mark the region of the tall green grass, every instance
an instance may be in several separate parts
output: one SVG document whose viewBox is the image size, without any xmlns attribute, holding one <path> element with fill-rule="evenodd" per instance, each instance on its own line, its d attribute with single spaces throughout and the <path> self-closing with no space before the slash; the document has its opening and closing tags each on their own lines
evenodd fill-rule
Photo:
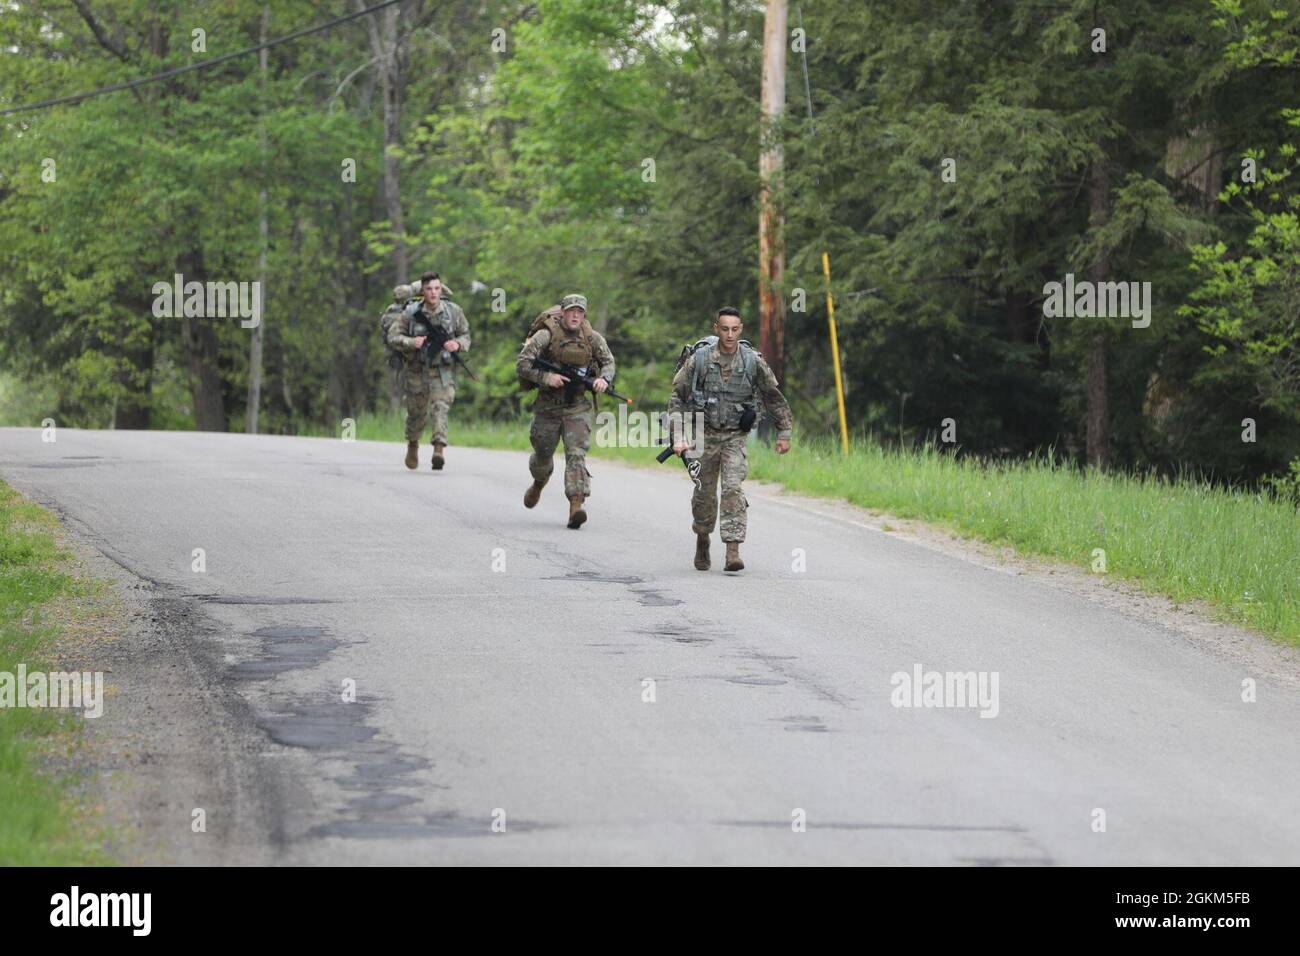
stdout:
<svg viewBox="0 0 1300 956">
<path fill-rule="evenodd" d="M 864 442 L 853 445 L 847 458 L 832 443 L 815 443 L 783 458 L 761 446 L 751 455 L 752 474 L 802 493 L 839 499 L 906 517 L 939 523 L 975 538 L 1092 569 L 1095 549 L 1103 549 L 1107 575 L 1137 581 L 1178 601 L 1200 599 L 1221 610 L 1226 618 L 1300 645 L 1300 516 L 1293 505 L 1264 495 L 1216 487 L 1205 482 L 1099 472 L 1040 457 L 1022 461 L 989 463 L 957 458 L 932 448 L 900 452 Z"/>
<path fill-rule="evenodd" d="M 1103 550 L 1107 575 L 1140 583 L 1177 601 L 1200 600 L 1219 610 L 1224 619 L 1248 626 L 1292 644 L 1300 644 L 1300 516 L 1294 506 L 1266 495 L 1217 487 L 1203 481 L 1097 472 L 1043 456 L 1026 460 L 989 462 L 955 457 L 932 447 L 899 451 L 866 439 L 854 441 L 846 457 L 834 441 L 797 442 L 790 455 L 780 456 L 756 442 L 750 456 L 752 478 L 782 483 L 789 491 L 835 499 L 945 526 L 968 536 L 1092 569 L 1095 549 Z M 526 450 L 528 423 L 474 423 L 452 418 L 452 444 Z M 357 437 L 402 442 L 402 416 L 376 415 L 359 419 Z M 654 449 L 593 447 L 591 454 L 654 467 Z"/>
<path fill-rule="evenodd" d="M 44 769 L 44 755 L 75 743 L 77 717 L 47 709 L 6 707 L 0 710 L 0 865 L 86 865 L 107 863 L 94 833 L 87 830 L 79 804 L 69 791 L 71 780 L 55 778 Z M 58 631 L 43 619 L 42 608 L 58 596 L 79 592 L 83 584 L 59 568 L 66 560 L 50 531 L 56 522 L 48 513 L 24 501 L 0 481 L 0 671 L 16 674 L 20 662 L 29 672 L 55 670 L 48 650 Z"/>
</svg>

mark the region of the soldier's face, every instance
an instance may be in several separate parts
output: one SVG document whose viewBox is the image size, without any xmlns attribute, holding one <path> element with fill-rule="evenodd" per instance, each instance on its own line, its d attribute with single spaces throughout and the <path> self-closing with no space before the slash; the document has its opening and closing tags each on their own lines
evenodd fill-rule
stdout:
<svg viewBox="0 0 1300 956">
<path fill-rule="evenodd" d="M 576 331 L 580 326 L 582 321 L 585 316 L 585 311 L 579 307 L 573 306 L 563 311 L 562 316 L 563 326 L 570 331 Z"/>
<path fill-rule="evenodd" d="M 727 315 L 719 318 L 715 321 L 714 332 L 718 336 L 721 349 L 728 352 L 734 351 L 741 336 L 743 326 L 740 319 L 735 316 Z"/>
<path fill-rule="evenodd" d="M 425 302 L 434 307 L 439 302 L 442 290 L 442 286 L 439 279 L 433 279 L 424 285 L 422 292 Z"/>
</svg>

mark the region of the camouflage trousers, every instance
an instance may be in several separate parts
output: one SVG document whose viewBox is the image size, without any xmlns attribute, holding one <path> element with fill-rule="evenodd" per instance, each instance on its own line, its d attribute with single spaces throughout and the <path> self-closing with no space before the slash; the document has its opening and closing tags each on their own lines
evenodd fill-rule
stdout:
<svg viewBox="0 0 1300 956">
<path fill-rule="evenodd" d="M 747 524 L 747 502 L 740 487 L 748 473 L 747 432 L 706 429 L 704 437 L 704 447 L 700 459 L 699 483 L 692 496 L 693 529 L 696 534 L 710 534 L 717 519 L 721 541 L 741 543 L 745 540 Z M 719 518 L 719 482 L 721 486 L 721 513 Z"/>
<path fill-rule="evenodd" d="M 449 410 L 455 399 L 455 383 L 443 385 L 433 375 L 426 389 L 418 373 L 407 373 L 405 390 L 407 411 L 405 434 L 407 441 L 420 441 L 427 419 L 432 415 L 432 442 L 436 444 L 447 444 Z"/>
<path fill-rule="evenodd" d="M 563 440 L 565 451 L 564 489 L 567 499 L 577 495 L 590 496 L 590 475 L 585 464 L 586 453 L 589 447 L 593 416 L 592 405 L 588 399 L 579 403 L 563 405 L 537 403 L 534 407 L 534 417 L 530 432 L 530 440 L 533 452 L 529 459 L 529 471 L 536 482 L 545 483 L 550 477 L 554 468 L 553 455 L 559 441 Z"/>
</svg>

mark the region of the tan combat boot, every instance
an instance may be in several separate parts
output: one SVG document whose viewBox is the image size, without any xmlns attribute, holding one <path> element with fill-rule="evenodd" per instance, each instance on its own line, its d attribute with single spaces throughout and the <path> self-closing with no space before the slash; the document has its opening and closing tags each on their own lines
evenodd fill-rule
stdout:
<svg viewBox="0 0 1300 956">
<path fill-rule="evenodd" d="M 408 441 L 405 459 L 405 466 L 409 469 L 415 470 L 418 465 L 418 442 L 414 441 Z"/>
<path fill-rule="evenodd" d="M 530 509 L 535 507 L 539 500 L 540 494 L 546 483 L 545 481 L 539 481 L 535 479 L 526 491 L 523 500 L 525 507 Z"/>
<path fill-rule="evenodd" d="M 697 534 L 697 541 L 694 561 L 694 565 L 697 570 L 704 571 L 709 570 L 711 566 L 710 555 L 710 542 L 709 535 L 705 534 Z"/>
<path fill-rule="evenodd" d="M 442 443 L 433 443 L 433 453 L 431 461 L 431 468 L 434 470 L 442 470 L 445 461 L 443 453 L 446 446 Z"/>
<path fill-rule="evenodd" d="M 726 542 L 726 556 L 725 571 L 732 572 L 743 570 L 744 564 L 739 555 L 739 542 Z"/>
<path fill-rule="evenodd" d="M 583 508 L 584 496 L 580 495 L 575 495 L 569 498 L 570 504 L 569 518 L 567 526 L 571 529 L 578 529 L 587 519 L 587 514 Z"/>
</svg>

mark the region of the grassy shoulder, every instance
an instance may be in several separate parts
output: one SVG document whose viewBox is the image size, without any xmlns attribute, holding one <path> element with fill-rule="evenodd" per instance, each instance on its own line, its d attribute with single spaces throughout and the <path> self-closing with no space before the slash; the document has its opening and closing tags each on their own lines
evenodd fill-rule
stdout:
<svg viewBox="0 0 1300 956">
<path fill-rule="evenodd" d="M 1140 584 L 1178 601 L 1200 600 L 1219 611 L 1225 620 L 1247 626 L 1290 644 L 1300 645 L 1300 512 L 1283 501 L 1197 482 L 1097 472 L 1043 459 L 992 463 L 957 458 L 933 449 L 897 452 L 866 441 L 855 442 L 846 457 L 834 441 L 799 442 L 787 457 L 756 444 L 751 454 L 751 476 L 802 494 L 842 500 L 864 507 L 942 525 L 969 537 L 1012 547 L 1023 554 L 1049 557 Z M 527 423 L 474 423 L 452 417 L 452 445 L 528 450 Z M 402 417 L 375 415 L 357 421 L 357 438 L 402 442 Z M 654 448 L 601 447 L 593 443 L 592 455 L 656 468 Z"/>
<path fill-rule="evenodd" d="M 49 756 L 70 751 L 78 745 L 80 716 L 47 708 L 7 707 L 0 709 L 0 865 L 100 865 L 110 862 L 100 848 L 102 842 L 89 813 L 73 793 L 73 779 L 55 777 L 46 769 Z M 51 651 L 60 629 L 49 620 L 52 603 L 61 598 L 85 594 L 92 587 L 68 571 L 69 556 L 59 546 L 54 535 L 57 520 L 0 482 L 0 671 L 15 676 L 21 663 L 30 672 L 58 670 Z"/>
<path fill-rule="evenodd" d="M 1250 627 L 1290 644 L 1300 646 L 1300 516 L 1295 506 L 1263 495 L 1225 489 L 1198 482 L 1103 473 L 1043 459 L 990 463 L 955 458 L 932 448 L 904 453 L 865 443 L 855 444 L 846 458 L 835 443 L 815 443 L 783 459 L 761 446 L 751 456 L 751 474 L 804 494 L 841 499 L 860 506 L 940 524 L 977 539 L 1010 546 L 1024 554 L 1048 557 L 1144 585 L 1179 602 L 1200 600 L 1220 612 L 1223 619 Z"/>
</svg>

